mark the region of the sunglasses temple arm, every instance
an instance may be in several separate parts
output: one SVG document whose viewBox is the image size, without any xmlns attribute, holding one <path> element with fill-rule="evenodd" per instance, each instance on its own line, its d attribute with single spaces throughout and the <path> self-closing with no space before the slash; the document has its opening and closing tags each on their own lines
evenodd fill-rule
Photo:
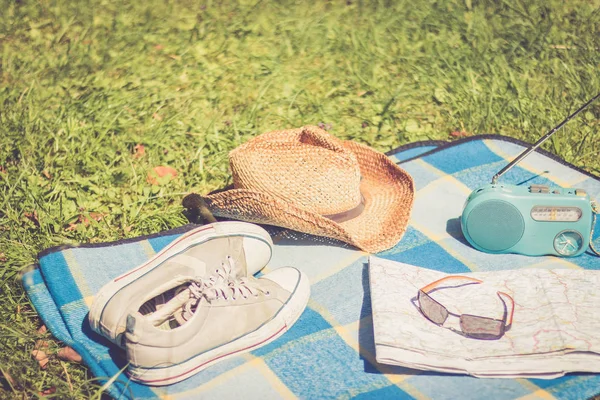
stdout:
<svg viewBox="0 0 600 400">
<path fill-rule="evenodd" d="M 497 292 L 498 295 L 505 304 L 508 302 L 504 301 L 503 295 L 504 296 L 509 299 L 508 304 L 507 316 L 507 320 L 506 325 L 509 326 L 512 324 L 513 317 L 515 305 L 512 297 L 506 293 L 502 292 Z"/>
<path fill-rule="evenodd" d="M 432 290 L 439 286 L 443 283 L 447 281 L 454 280 L 467 280 L 469 284 L 472 283 L 476 283 L 478 284 L 484 282 L 478 279 L 465 276 L 455 275 L 450 275 L 452 276 L 447 276 L 431 283 L 421 289 L 419 289 L 425 293 L 428 293 Z"/>
</svg>

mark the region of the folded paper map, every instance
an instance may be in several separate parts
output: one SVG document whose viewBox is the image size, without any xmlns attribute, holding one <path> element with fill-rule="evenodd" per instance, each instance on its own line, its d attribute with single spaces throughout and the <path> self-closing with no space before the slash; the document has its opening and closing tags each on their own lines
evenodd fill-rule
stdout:
<svg viewBox="0 0 600 400">
<path fill-rule="evenodd" d="M 481 280 L 481 284 L 456 284 L 449 280 L 447 285 L 430 293 L 432 298 L 452 313 L 441 326 L 432 322 L 421 313 L 417 299 L 419 289 L 449 275 L 444 273 L 371 256 L 369 260 L 369 272 L 376 357 L 378 363 L 396 365 L 417 369 L 454 373 L 464 373 L 479 377 L 514 377 L 555 378 L 570 372 L 600 372 L 600 271 L 564 269 L 526 269 L 460 274 Z M 502 319 L 507 310 L 497 292 L 507 293 L 515 300 L 513 323 L 501 338 L 494 340 L 473 339 L 461 334 L 459 318 L 452 315 L 468 314 L 497 319 Z M 560 267 L 560 259 L 555 266 Z"/>
</svg>

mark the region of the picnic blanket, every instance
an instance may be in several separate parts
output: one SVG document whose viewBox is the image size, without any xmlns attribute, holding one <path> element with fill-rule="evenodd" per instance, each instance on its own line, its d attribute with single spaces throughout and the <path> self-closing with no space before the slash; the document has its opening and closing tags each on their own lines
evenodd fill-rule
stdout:
<svg viewBox="0 0 600 400">
<path fill-rule="evenodd" d="M 478 398 L 583 399 L 600 393 L 600 374 L 573 374 L 551 380 L 529 379 L 480 379 L 462 375 L 440 374 L 378 364 L 375 359 L 368 276 L 367 254 L 336 241 L 267 226 L 276 244 L 272 260 L 264 272 L 291 265 L 307 273 L 311 283 L 311 297 L 304 313 L 291 330 L 269 345 L 217 364 L 182 382 L 168 387 L 152 388 L 130 382 L 125 374 L 118 375 L 126 363 L 122 352 L 91 331 L 87 322 L 87 314 L 95 294 L 107 281 L 143 262 L 193 225 L 186 225 L 177 229 L 139 238 L 111 243 L 52 248 L 39 254 L 39 268 L 24 274 L 23 283 L 32 303 L 43 321 L 55 337 L 78 351 L 94 375 L 106 379 L 118 377 L 107 391 L 114 398 L 290 398 L 327 398 L 474 399 Z M 411 143 L 387 154 L 413 176 L 416 188 L 415 202 L 406 234 L 395 247 L 377 255 L 383 258 L 450 273 L 474 271 L 493 271 L 521 268 L 600 268 L 600 259 L 589 251 L 576 258 L 536 257 L 485 254 L 474 249 L 462 237 L 459 219 L 465 199 L 473 189 L 488 182 L 497 171 L 524 149 L 527 144 L 501 136 L 483 135 L 449 143 L 429 142 Z M 501 181 L 516 184 L 551 184 L 585 189 L 593 198 L 600 199 L 600 180 L 542 151 L 536 151 L 504 176 Z M 600 222 L 597 222 L 594 241 L 600 247 Z"/>
</svg>

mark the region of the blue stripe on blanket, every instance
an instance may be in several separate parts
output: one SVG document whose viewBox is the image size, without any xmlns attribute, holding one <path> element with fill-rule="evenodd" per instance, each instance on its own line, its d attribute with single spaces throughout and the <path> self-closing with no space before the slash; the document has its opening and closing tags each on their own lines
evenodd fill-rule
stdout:
<svg viewBox="0 0 600 400">
<path fill-rule="evenodd" d="M 431 373 L 378 364 L 375 360 L 366 255 L 338 242 L 268 227 L 276 244 L 272 261 L 264 272 L 286 265 L 292 265 L 304 271 L 311 281 L 311 298 L 306 311 L 288 333 L 266 346 L 217 364 L 178 384 L 159 388 L 151 388 L 129 382 L 126 375 L 121 375 L 118 382 L 110 387 L 109 394 L 118 398 L 229 398 L 241 396 L 253 398 L 335 398 L 339 397 L 413 399 L 509 399 L 526 396 L 536 398 L 581 399 L 600 393 L 600 375 L 573 374 L 554 380 L 519 379 L 478 379 L 467 376 Z M 407 232 L 397 246 L 378 255 L 385 258 L 452 273 L 474 270 L 489 271 L 516 268 L 543 267 L 554 258 L 485 254 L 472 249 L 462 237 L 458 220 L 464 201 L 471 190 L 490 181 L 492 175 L 523 149 L 523 143 L 497 136 L 481 136 L 448 144 L 433 142 L 414 143 L 389 152 L 388 156 L 400 164 L 413 176 L 417 193 Z M 146 260 L 192 226 L 186 226 L 176 230 L 118 243 L 47 250 L 39 256 L 40 268 L 24 274 L 23 283 L 36 310 L 53 335 L 79 352 L 94 375 L 105 380 L 118 373 L 126 362 L 121 351 L 90 330 L 86 316 L 94 294 L 109 280 Z M 600 180 L 542 152 L 533 154 L 503 177 L 501 181 L 519 184 L 544 183 L 583 188 L 593 197 L 600 198 Z M 589 252 L 579 257 L 562 260 L 566 268 L 600 269 L 600 260 Z M 600 221 L 594 237 L 600 248 Z"/>
</svg>

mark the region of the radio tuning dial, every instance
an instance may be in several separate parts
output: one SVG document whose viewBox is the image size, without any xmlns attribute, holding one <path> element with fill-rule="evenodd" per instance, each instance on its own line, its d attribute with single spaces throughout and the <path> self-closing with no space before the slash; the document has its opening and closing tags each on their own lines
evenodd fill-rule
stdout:
<svg viewBox="0 0 600 400">
<path fill-rule="evenodd" d="M 583 245 L 583 239 L 580 233 L 576 231 L 572 230 L 565 230 L 556 235 L 554 242 L 554 247 L 557 252 L 558 253 L 563 256 L 571 256 L 575 254 L 580 251 Z"/>
<path fill-rule="evenodd" d="M 531 211 L 531 218 L 537 221 L 558 222 L 574 222 L 579 220 L 582 216 L 582 210 L 578 207 L 567 207 L 545 206 L 534 206 Z"/>
</svg>

